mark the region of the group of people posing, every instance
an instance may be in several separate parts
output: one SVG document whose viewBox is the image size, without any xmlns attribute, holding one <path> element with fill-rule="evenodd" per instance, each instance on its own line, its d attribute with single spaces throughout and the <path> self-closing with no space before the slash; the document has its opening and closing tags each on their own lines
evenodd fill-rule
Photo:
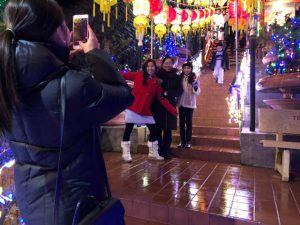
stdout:
<svg viewBox="0 0 300 225">
<path fill-rule="evenodd" d="M 131 162 L 132 158 L 130 152 L 131 143 L 130 138 L 134 125 L 146 125 L 150 132 L 148 142 L 149 151 L 148 158 L 156 160 L 172 159 L 171 147 L 172 139 L 172 131 L 177 129 L 177 106 L 179 109 L 180 131 L 181 141 L 178 146 L 180 148 L 191 148 L 192 126 L 192 122 L 193 112 L 196 107 L 196 96 L 200 94 L 200 82 L 193 70 L 193 66 L 191 62 L 185 62 L 182 66 L 182 72 L 180 75 L 174 65 L 174 59 L 167 56 L 162 60 L 162 64 L 159 70 L 155 61 L 150 59 L 143 64 L 141 72 L 121 72 L 126 80 L 134 81 L 132 93 L 135 99 L 133 103 L 125 112 L 125 118 L 126 126 L 121 144 L 122 152 L 122 159 L 126 162 Z"/>
</svg>

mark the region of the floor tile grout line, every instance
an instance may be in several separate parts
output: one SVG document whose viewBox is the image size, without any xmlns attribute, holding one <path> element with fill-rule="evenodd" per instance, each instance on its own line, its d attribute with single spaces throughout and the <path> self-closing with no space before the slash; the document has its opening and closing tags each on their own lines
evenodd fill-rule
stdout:
<svg viewBox="0 0 300 225">
<path fill-rule="evenodd" d="M 203 164 L 200 169 L 196 170 L 198 171 L 194 173 L 193 176 L 189 177 L 191 178 L 186 182 L 186 184 L 185 184 L 180 188 L 179 189 L 177 193 L 181 191 L 183 187 L 191 180 L 192 180 L 194 175 L 201 171 L 207 164 L 207 162 Z M 191 166 L 193 164 L 192 162 Z"/>
<path fill-rule="evenodd" d="M 281 225 L 281 222 L 279 212 L 278 207 L 275 196 L 275 191 L 271 180 L 270 182 L 272 190 L 273 199 L 275 206 L 277 215 L 278 223 L 280 225 Z"/>
<path fill-rule="evenodd" d="M 130 164 L 133 164 L 133 162 L 141 160 L 143 161 L 131 167 L 130 166 L 130 170 L 131 168 L 135 168 L 136 166 L 140 166 L 139 165 L 144 163 L 145 161 L 146 160 L 142 158 L 145 158 L 142 156 L 137 159 L 133 160 L 134 161 Z M 114 168 L 106 170 L 109 172 L 119 169 L 121 166 L 122 168 L 123 163 L 123 161 L 120 165 Z"/>
<path fill-rule="evenodd" d="M 194 196 L 197 195 L 197 194 L 201 189 L 207 181 L 211 176 L 212 174 L 215 170 L 219 164 L 220 163 L 217 163 L 214 168 L 204 181 L 200 187 L 197 192 Z M 188 204 L 189 205 L 192 200 L 191 200 L 187 203 L 186 208 Z"/>
<path fill-rule="evenodd" d="M 162 175 L 161 175 L 156 179 L 147 186 L 149 186 L 154 183 L 158 180 L 160 180 L 162 176 L 164 176 L 168 174 L 173 170 L 174 170 L 178 167 L 178 163 L 176 166 L 172 168 L 167 171 Z M 167 185 L 171 182 L 168 182 L 167 184 L 163 186 L 160 190 L 154 193 L 153 196 L 159 192 L 161 190 Z M 180 174 L 189 167 L 190 167 L 190 165 L 186 167 Z M 174 160 L 172 160 L 168 163 L 170 163 Z"/>
<path fill-rule="evenodd" d="M 290 191 L 296 206 L 298 210 L 299 216 L 300 214 L 300 210 L 299 205 L 296 199 L 292 190 L 290 186 L 290 184 L 288 184 L 289 188 Z"/>
<path fill-rule="evenodd" d="M 162 187 L 159 191 L 155 192 L 155 194 L 153 196 L 157 194 L 158 193 L 168 185 L 172 182 L 170 180 L 167 184 Z M 188 167 L 189 167 L 194 163 L 190 163 L 192 164 L 190 165 L 181 172 L 179 175 L 183 173 L 187 168 L 188 170 Z M 204 165 L 208 164 L 206 163 L 200 168 L 204 167 Z M 170 199 L 166 202 L 168 202 L 172 199 Z M 179 189 L 180 190 L 182 187 Z M 172 196 L 171 198 L 173 198 Z"/>
<path fill-rule="evenodd" d="M 208 212 L 216 195 L 219 190 L 220 187 L 224 180 L 224 179 L 228 172 L 230 166 L 228 166 L 226 171 L 223 176 L 217 188 L 217 189 L 214 194 L 207 208 L 207 212 Z"/>
</svg>

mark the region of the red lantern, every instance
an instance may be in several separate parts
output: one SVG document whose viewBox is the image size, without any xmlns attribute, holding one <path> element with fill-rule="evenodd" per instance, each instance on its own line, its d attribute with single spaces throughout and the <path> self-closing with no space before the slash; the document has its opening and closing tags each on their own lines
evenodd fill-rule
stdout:
<svg viewBox="0 0 300 225">
<path fill-rule="evenodd" d="M 210 13 L 208 9 L 206 9 L 204 10 L 205 16 L 205 18 L 208 18 Z"/>
<path fill-rule="evenodd" d="M 195 10 L 192 10 L 191 13 L 191 21 L 192 21 L 196 20 L 198 15 L 197 14 Z"/>
<path fill-rule="evenodd" d="M 214 10 L 212 9 L 210 9 L 210 16 L 211 18 L 214 14 Z"/>
<path fill-rule="evenodd" d="M 182 24 L 184 22 L 188 19 L 188 14 L 186 10 L 182 10 L 181 19 Z"/>
<path fill-rule="evenodd" d="M 150 0 L 150 17 L 152 18 L 160 13 L 163 9 L 163 4 L 161 0 Z"/>
<path fill-rule="evenodd" d="M 203 19 L 205 15 L 204 10 L 200 9 L 202 10 L 199 10 L 199 18 L 202 19 Z"/>
<path fill-rule="evenodd" d="M 168 15 L 168 23 L 170 23 L 174 21 L 176 19 L 177 15 L 176 11 L 173 7 L 169 6 Z"/>
</svg>

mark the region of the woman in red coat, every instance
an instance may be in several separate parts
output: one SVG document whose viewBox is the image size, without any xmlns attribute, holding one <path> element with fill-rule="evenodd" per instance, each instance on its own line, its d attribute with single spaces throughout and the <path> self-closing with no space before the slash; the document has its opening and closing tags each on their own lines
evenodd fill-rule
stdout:
<svg viewBox="0 0 300 225">
<path fill-rule="evenodd" d="M 132 160 L 130 153 L 130 135 L 132 131 L 135 124 L 142 125 L 147 125 L 150 132 L 148 144 L 149 150 L 148 158 L 158 160 L 163 160 L 164 158 L 159 156 L 158 151 L 158 144 L 156 132 L 155 121 L 152 115 L 151 108 L 151 104 L 156 96 L 160 103 L 167 111 L 176 116 L 177 114 L 176 108 L 171 105 L 168 100 L 162 97 L 162 90 L 157 80 L 156 75 L 157 68 L 156 64 L 154 60 L 149 59 L 144 63 L 142 69 L 144 70 L 141 72 L 122 72 L 122 74 L 126 80 L 134 81 L 134 84 L 132 93 L 135 99 L 133 103 L 126 111 L 125 117 L 126 125 L 125 131 L 123 136 L 123 140 L 121 144 L 122 150 L 122 156 L 123 160 L 127 162 L 131 162 Z"/>
</svg>

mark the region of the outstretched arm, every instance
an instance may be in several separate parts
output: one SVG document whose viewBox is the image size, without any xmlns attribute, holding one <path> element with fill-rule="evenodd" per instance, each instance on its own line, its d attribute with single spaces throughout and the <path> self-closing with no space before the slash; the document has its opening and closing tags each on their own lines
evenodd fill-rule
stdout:
<svg viewBox="0 0 300 225">
<path fill-rule="evenodd" d="M 141 72 L 121 72 L 123 71 L 120 72 L 122 76 L 123 76 L 125 80 L 134 81 L 137 76 L 141 76 L 142 75 Z"/>
<path fill-rule="evenodd" d="M 170 113 L 175 116 L 177 116 L 177 111 L 175 107 L 173 107 L 173 106 L 166 98 L 162 97 L 162 92 L 163 92 L 162 88 L 158 85 L 156 91 L 156 96 L 161 105 Z"/>
</svg>

